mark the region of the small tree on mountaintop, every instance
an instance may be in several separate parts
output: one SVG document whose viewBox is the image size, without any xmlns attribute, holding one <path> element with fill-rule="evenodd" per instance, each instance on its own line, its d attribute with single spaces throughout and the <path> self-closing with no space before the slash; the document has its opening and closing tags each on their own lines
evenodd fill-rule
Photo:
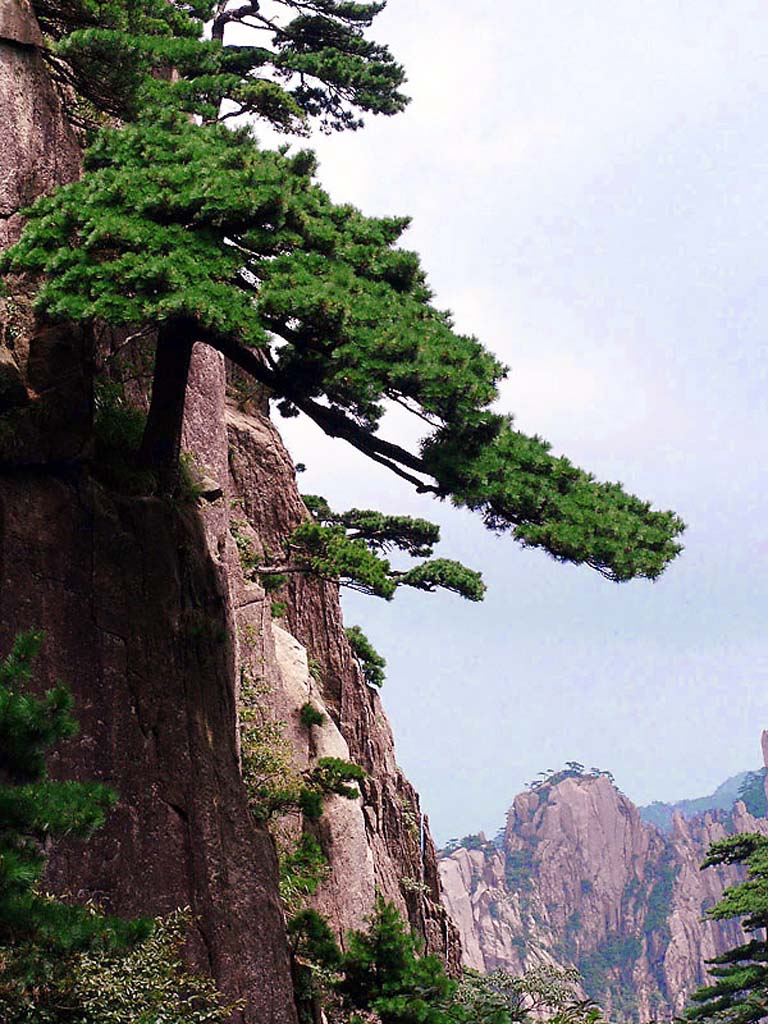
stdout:
<svg viewBox="0 0 768 1024">
<path fill-rule="evenodd" d="M 741 834 L 728 837 L 711 845 L 702 867 L 727 864 L 746 864 L 747 880 L 725 890 L 721 899 L 707 911 L 707 917 L 716 920 L 740 917 L 742 927 L 755 935 L 750 941 L 735 947 L 708 962 L 711 966 L 709 972 L 714 980 L 700 988 L 691 997 L 692 1003 L 685 1012 L 686 1019 L 693 1021 L 714 1021 L 723 1024 L 753 1024 L 768 1017 L 768 930 L 768 837 L 760 834 Z"/>
<path fill-rule="evenodd" d="M 264 15 L 257 4 L 174 4 L 145 0 L 138 5 L 77 0 L 45 5 L 57 44 L 52 57 L 93 105 L 109 112 L 120 105 L 101 95 L 102 65 L 131 70 L 130 82 L 115 82 L 112 92 L 124 96 L 129 124 L 100 132 L 86 156 L 84 178 L 35 204 L 23 239 L 4 260 L 5 268 L 45 274 L 37 306 L 52 319 L 144 325 L 158 332 L 151 403 L 139 459 L 154 471 L 162 492 L 177 485 L 182 415 L 192 344 L 211 344 L 268 389 L 284 415 L 304 413 L 329 434 L 343 439 L 420 490 L 479 512 L 488 527 L 545 550 L 558 560 L 589 565 L 613 581 L 657 577 L 680 550 L 681 521 L 553 456 L 544 440 L 517 432 L 510 417 L 492 409 L 506 370 L 475 338 L 455 333 L 449 312 L 436 308 L 416 254 L 396 247 L 407 218 L 367 218 L 351 206 L 335 205 L 314 182 L 315 160 L 310 153 L 262 152 L 247 130 L 230 131 L 220 122 L 234 111 L 258 115 L 291 130 L 314 116 L 337 128 L 355 125 L 355 110 L 394 113 L 406 102 L 397 91 L 403 74 L 385 49 L 365 40 L 364 31 L 383 5 L 313 0 L 277 3 L 274 10 L 296 16 L 284 24 Z M 426 433 L 411 449 L 382 437 L 379 428 L 388 402 L 404 406 Z M 232 22 L 272 35 L 272 45 L 223 45 L 225 26 Z M 205 43 L 192 16 L 214 17 L 214 40 Z"/>
</svg>

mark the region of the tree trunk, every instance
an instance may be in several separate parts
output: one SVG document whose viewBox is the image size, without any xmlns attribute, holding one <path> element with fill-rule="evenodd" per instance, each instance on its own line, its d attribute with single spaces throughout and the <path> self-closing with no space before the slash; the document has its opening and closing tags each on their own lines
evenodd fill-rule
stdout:
<svg viewBox="0 0 768 1024">
<path fill-rule="evenodd" d="M 179 463 L 184 406 L 194 335 L 193 325 L 184 322 L 172 321 L 159 328 L 150 407 L 139 453 L 139 464 L 155 473 L 160 494 L 172 494 L 178 486 L 180 471 Z"/>
</svg>

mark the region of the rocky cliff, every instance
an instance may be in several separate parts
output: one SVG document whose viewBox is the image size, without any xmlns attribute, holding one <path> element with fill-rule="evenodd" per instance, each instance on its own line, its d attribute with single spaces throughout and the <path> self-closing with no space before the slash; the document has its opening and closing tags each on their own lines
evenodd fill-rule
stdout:
<svg viewBox="0 0 768 1024">
<path fill-rule="evenodd" d="M 196 485 L 185 501 L 173 502 L 127 494 L 103 471 L 94 440 L 94 383 L 140 366 L 143 352 L 126 334 L 97 336 L 39 324 L 30 309 L 33 282 L 16 280 L 0 307 L 0 651 L 23 629 L 45 630 L 40 686 L 62 678 L 73 688 L 82 734 L 56 757 L 56 775 L 105 781 L 118 789 L 121 802 L 106 826 L 91 842 L 58 849 L 50 864 L 51 888 L 91 896 L 118 914 L 161 914 L 189 905 L 197 922 L 188 948 L 192 959 L 211 972 L 228 995 L 245 999 L 241 1022 L 279 1023 L 295 1021 L 273 835 L 248 810 L 239 749 L 243 680 L 256 684 L 262 714 L 281 726 L 298 771 L 322 755 L 354 760 L 367 771 L 358 801 L 332 797 L 317 829 L 331 872 L 315 899 L 339 932 L 363 922 L 377 891 L 397 902 L 430 949 L 458 962 L 457 936 L 440 903 L 436 855 L 414 791 L 397 767 L 390 730 L 376 693 L 366 686 L 344 635 L 337 590 L 331 585 L 298 580 L 283 595 L 285 618 L 273 618 L 272 601 L 242 563 L 242 537 L 257 551 L 276 549 L 306 513 L 296 489 L 294 469 L 263 404 L 231 401 L 223 359 L 203 346 L 196 346 L 185 412 L 184 445 Z M 20 231 L 19 207 L 79 173 L 79 150 L 45 70 L 32 6 L 23 0 L 0 2 L 0 243 L 10 244 Z M 302 727 L 298 711 L 309 700 L 327 716 L 323 726 Z M 143 397 L 139 372 L 129 382 L 139 405 Z"/>
<path fill-rule="evenodd" d="M 698 870 L 710 843 L 734 832 L 768 831 L 767 819 L 752 817 L 740 801 L 729 811 L 718 810 L 686 819 L 677 812 L 668 835 L 642 820 L 636 807 L 605 777 L 563 771 L 534 790 L 517 796 L 510 810 L 501 842 L 491 843 L 478 836 L 440 859 L 446 905 L 460 932 L 466 965 L 486 971 L 501 967 L 517 973 L 542 962 L 576 965 L 582 973 L 585 993 L 600 1003 L 615 1022 L 668 1019 L 682 1010 L 690 993 L 706 979 L 704 961 L 744 940 L 738 923 L 702 921 L 702 913 L 717 900 L 725 887 L 741 878 L 737 868 Z"/>
</svg>

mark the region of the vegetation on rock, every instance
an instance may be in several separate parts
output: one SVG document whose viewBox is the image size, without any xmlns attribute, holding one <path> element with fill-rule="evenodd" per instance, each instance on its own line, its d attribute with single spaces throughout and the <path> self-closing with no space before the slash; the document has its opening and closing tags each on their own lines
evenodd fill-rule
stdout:
<svg viewBox="0 0 768 1024">
<path fill-rule="evenodd" d="M 697 990 L 692 997 L 692 1005 L 686 1010 L 686 1019 L 693 1021 L 715 1021 L 724 1024 L 751 1024 L 768 1017 L 768 942 L 765 937 L 768 926 L 768 837 L 758 834 L 738 834 L 719 841 L 711 846 L 702 868 L 725 864 L 745 864 L 747 869 L 747 880 L 725 890 L 721 899 L 707 911 L 707 917 L 719 920 L 739 917 L 744 930 L 755 934 L 751 940 L 733 948 L 709 962 L 713 981 Z"/>
<path fill-rule="evenodd" d="M 156 922 L 105 917 L 94 904 L 80 904 L 48 895 L 40 889 L 43 872 L 54 841 L 65 836 L 85 839 L 101 826 L 116 799 L 115 792 L 100 784 L 49 780 L 45 761 L 52 746 L 77 734 L 70 692 L 60 683 L 39 697 L 30 692 L 34 664 L 43 640 L 41 633 L 29 632 L 18 636 L 9 655 L 0 663 L 0 957 L 0 1018 L 7 1024 L 135 1024 L 137 1020 L 170 1024 L 225 1024 L 234 1007 L 225 1002 L 210 979 L 190 974 L 182 967 L 181 952 L 191 917 L 182 912 Z"/>
<path fill-rule="evenodd" d="M 603 778 L 607 779 L 612 785 L 616 783 L 612 772 L 606 769 L 601 769 L 597 767 L 586 769 L 584 765 L 577 761 L 567 761 L 564 768 L 559 770 L 549 769 L 539 772 L 537 778 L 527 783 L 527 787 L 534 791 L 544 786 L 551 787 L 568 778 L 582 778 L 586 779 Z"/>
<path fill-rule="evenodd" d="M 359 664 L 366 683 L 371 686 L 381 687 L 385 679 L 386 660 L 379 654 L 363 631 L 360 626 L 350 626 L 345 631 L 347 639 Z"/>
<path fill-rule="evenodd" d="M 536 1019 L 559 1024 L 593 1024 L 602 1018 L 597 1005 L 578 996 L 579 972 L 544 965 L 518 978 L 500 970 L 484 976 L 467 970 L 460 981 L 449 978 L 439 957 L 418 955 L 417 944 L 394 905 L 379 898 L 365 931 L 350 931 L 342 954 L 324 920 L 315 911 L 306 911 L 294 918 L 290 926 L 300 1020 L 310 1024 L 315 1009 L 319 1004 L 332 1024 L 375 1022 L 382 1024 L 525 1024 Z"/>
<path fill-rule="evenodd" d="M 145 922 L 127 922 L 94 914 L 90 909 L 48 897 L 39 890 L 51 843 L 66 835 L 85 839 L 102 825 L 117 796 L 102 784 L 50 780 L 45 763 L 50 747 L 74 735 L 78 729 L 71 712 L 72 700 L 65 686 L 58 684 L 38 698 L 30 690 L 34 664 L 43 640 L 41 633 L 30 632 L 18 635 L 8 656 L 0 664 L 0 943 L 3 947 L 4 985 L 8 985 L 7 965 L 18 971 L 28 955 L 29 978 L 54 966 L 57 960 L 99 944 L 117 949 L 146 936 L 149 929 Z M 18 978 L 24 988 L 27 980 Z"/>
<path fill-rule="evenodd" d="M 359 789 L 353 784 L 363 780 L 366 774 L 360 766 L 337 757 L 321 757 L 304 770 L 296 767 L 292 745 L 286 733 L 286 724 L 272 716 L 268 703 L 270 689 L 244 673 L 241 683 L 240 736 L 242 773 L 252 814 L 260 820 L 267 821 L 285 814 L 300 811 L 310 821 L 317 821 L 322 814 L 324 800 L 334 794 L 353 800 L 359 797 Z M 310 705 L 304 705 L 299 716 L 304 725 L 321 725 L 325 718 Z M 311 719 L 307 707 L 313 712 Z"/>
</svg>

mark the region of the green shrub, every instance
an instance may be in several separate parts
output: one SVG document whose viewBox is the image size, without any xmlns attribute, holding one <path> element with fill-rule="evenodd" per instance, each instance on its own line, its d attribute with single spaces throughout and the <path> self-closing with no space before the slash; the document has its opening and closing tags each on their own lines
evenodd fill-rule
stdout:
<svg viewBox="0 0 768 1024">
<path fill-rule="evenodd" d="M 313 789 L 303 788 L 299 791 L 298 800 L 298 806 L 301 811 L 309 821 L 317 821 L 322 816 L 323 804 L 323 794 Z"/>
<path fill-rule="evenodd" d="M 82 957 L 75 970 L 74 992 L 84 1011 L 83 1024 L 210 1024 L 227 1024 L 240 1004 L 227 1002 L 211 979 L 188 971 L 183 962 L 182 953 L 190 915 L 186 912 L 178 912 L 157 921 L 152 935 L 130 952 L 120 957 L 104 952 L 90 953 Z"/>
<path fill-rule="evenodd" d="M 52 956 L 86 949 L 93 944 L 124 945 L 144 936 L 150 928 L 145 922 L 128 922 L 96 916 L 86 909 L 41 895 L 39 887 L 51 845 L 62 836 L 86 838 L 102 826 L 117 798 L 115 792 L 102 784 L 49 780 L 46 761 L 50 747 L 77 734 L 77 724 L 71 713 L 72 699 L 67 688 L 59 683 L 39 697 L 29 692 L 33 669 L 43 638 L 41 633 L 29 632 L 18 635 L 8 656 L 0 664 L 0 745 L 3 782 L 0 786 L 0 943 L 9 947 L 42 944 Z"/>
<path fill-rule="evenodd" d="M 122 384 L 111 381 L 104 381 L 96 385 L 94 400 L 94 429 L 95 451 L 94 472 L 98 479 L 108 487 L 132 495 L 151 495 L 157 491 L 157 480 L 150 470 L 138 467 L 136 460 L 146 423 L 146 413 L 132 406 L 125 400 Z"/>
<path fill-rule="evenodd" d="M 385 679 L 384 671 L 386 664 L 385 659 L 378 653 L 359 626 L 351 626 L 344 631 L 354 654 L 358 661 L 366 683 L 372 686 L 381 687 Z"/>
<path fill-rule="evenodd" d="M 267 594 L 276 592 L 287 583 L 288 576 L 284 574 L 279 574 L 259 573 L 259 580 L 263 588 Z"/>
<path fill-rule="evenodd" d="M 242 772 L 251 811 L 258 819 L 266 821 L 283 814 L 300 811 L 312 822 L 321 817 L 324 799 L 334 794 L 355 800 L 360 792 L 348 783 L 361 781 L 366 775 L 362 768 L 342 759 L 330 757 L 320 758 L 306 769 L 300 770 L 295 766 L 293 745 L 286 734 L 286 724 L 272 717 L 269 701 L 264 699 L 269 696 L 269 688 L 259 686 L 256 680 L 244 673 L 241 680 L 240 707 L 240 731 Z M 300 713 L 305 726 L 311 711 L 313 720 L 320 713 L 309 704 L 304 706 Z"/>
<path fill-rule="evenodd" d="M 306 702 L 300 709 L 300 720 L 303 725 L 308 728 L 315 726 L 322 726 L 327 717 L 321 712 L 310 702 Z"/>
<path fill-rule="evenodd" d="M 296 844 L 280 857 L 280 894 L 284 906 L 289 913 L 297 913 L 303 906 L 306 899 L 314 894 L 321 883 L 329 874 L 329 862 L 316 838 L 309 833 L 304 832 L 300 837 Z"/>
</svg>

